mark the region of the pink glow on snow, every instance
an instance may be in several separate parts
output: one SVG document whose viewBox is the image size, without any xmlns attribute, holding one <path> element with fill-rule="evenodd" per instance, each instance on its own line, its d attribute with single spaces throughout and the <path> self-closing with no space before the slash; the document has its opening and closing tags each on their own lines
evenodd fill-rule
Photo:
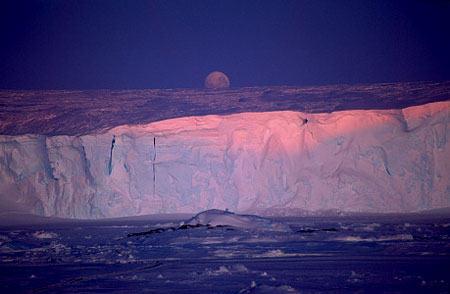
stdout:
<svg viewBox="0 0 450 294">
<path fill-rule="evenodd" d="M 0 188 L 32 212 L 39 214 L 82 218 L 124 216 L 160 213 L 192 213 L 214 208 L 253 213 L 268 210 L 302 209 L 311 211 L 327 209 L 374 212 L 402 212 L 449 207 L 448 193 L 450 152 L 446 149 L 449 128 L 450 102 L 446 101 L 399 110 L 362 110 L 309 114 L 291 111 L 237 114 L 221 116 L 186 117 L 157 122 L 146 125 L 121 126 L 102 133 L 77 137 L 65 136 L 44 137 L 33 135 L 1 138 L 1 156 L 8 159 L 0 167 L 4 184 Z M 113 137 L 115 142 L 111 152 Z"/>
</svg>

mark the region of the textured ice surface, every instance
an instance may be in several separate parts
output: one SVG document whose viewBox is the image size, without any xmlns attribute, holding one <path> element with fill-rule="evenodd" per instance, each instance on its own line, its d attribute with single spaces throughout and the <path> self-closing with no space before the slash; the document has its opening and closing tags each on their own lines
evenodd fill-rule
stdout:
<svg viewBox="0 0 450 294">
<path fill-rule="evenodd" d="M 256 230 L 240 228 L 200 226 L 187 229 L 167 230 L 157 234 L 138 235 L 134 233 L 160 228 L 162 222 L 177 223 L 190 217 L 149 216 L 129 219 L 85 220 L 56 220 L 49 218 L 30 224 L 0 224 L 0 293 L 218 293 L 222 294 L 257 293 L 450 293 L 450 276 L 448 270 L 450 259 L 450 237 L 449 214 L 447 210 L 434 215 L 423 213 L 404 215 L 364 215 L 340 217 L 305 217 L 277 218 L 276 221 L 291 226 L 291 231 Z M 207 212 L 197 217 L 223 222 L 226 214 Z M 23 214 L 22 219 L 30 219 Z"/>
<path fill-rule="evenodd" d="M 77 136 L 46 136 L 40 135 L 0 136 L 0 194 L 3 211 L 20 211 L 49 216 L 84 218 L 114 217 L 162 213 L 195 213 L 209 209 L 226 209 L 240 213 L 267 213 L 327 210 L 377 212 L 404 212 L 450 207 L 450 153 L 447 147 L 449 133 L 450 101 L 445 101 L 396 110 L 358 110 L 310 114 L 288 111 L 237 114 L 222 116 L 185 117 L 140 125 L 120 126 L 102 133 Z"/>
<path fill-rule="evenodd" d="M 429 103 L 449 100 L 450 80 L 441 82 L 418 82 L 384 83 L 357 85 L 289 86 L 266 86 L 220 89 L 195 89 L 97 90 L 0 90 L 0 134 L 7 135 L 44 134 L 49 136 L 60 135 L 82 135 L 126 124 L 145 124 L 174 118 L 204 115 L 220 115 L 251 112 L 283 111 L 288 110 L 309 113 L 328 113 L 333 111 L 366 109 L 400 109 Z"/>
</svg>

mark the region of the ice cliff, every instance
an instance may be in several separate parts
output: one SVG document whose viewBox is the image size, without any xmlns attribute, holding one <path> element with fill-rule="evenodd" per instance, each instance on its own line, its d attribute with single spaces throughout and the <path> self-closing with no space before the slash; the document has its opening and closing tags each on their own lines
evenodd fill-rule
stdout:
<svg viewBox="0 0 450 294">
<path fill-rule="evenodd" d="M 238 212 L 259 212 L 267 210 L 301 209 L 311 211 L 330 209 L 345 211 L 384 212 L 405 212 L 450 207 L 450 151 L 447 146 L 450 135 L 450 101 L 444 101 L 396 110 L 357 110 L 310 114 L 290 111 L 245 113 L 222 116 L 213 115 L 177 118 L 143 125 L 120 126 L 101 133 L 77 136 L 48 136 L 38 135 L 0 136 L 0 197 L 4 211 L 18 210 L 41 215 L 80 218 L 94 218 L 180 212 L 197 212 L 208 209 L 227 209 Z"/>
</svg>

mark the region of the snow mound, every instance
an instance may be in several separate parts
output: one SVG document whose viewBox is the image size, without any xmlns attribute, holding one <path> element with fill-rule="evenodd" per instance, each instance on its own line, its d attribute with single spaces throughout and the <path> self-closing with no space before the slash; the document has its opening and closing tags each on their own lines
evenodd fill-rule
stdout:
<svg viewBox="0 0 450 294">
<path fill-rule="evenodd" d="M 279 222 L 275 222 L 269 219 L 253 215 L 244 215 L 236 214 L 232 212 L 213 209 L 199 213 L 195 216 L 186 222 L 187 225 L 223 226 L 229 226 L 242 229 L 249 229 L 269 231 L 291 232 L 290 226 Z"/>
<path fill-rule="evenodd" d="M 33 232 L 33 237 L 34 237 L 38 239 L 51 239 L 58 238 L 58 235 L 55 233 L 42 231 L 38 231 L 34 233 Z"/>
</svg>

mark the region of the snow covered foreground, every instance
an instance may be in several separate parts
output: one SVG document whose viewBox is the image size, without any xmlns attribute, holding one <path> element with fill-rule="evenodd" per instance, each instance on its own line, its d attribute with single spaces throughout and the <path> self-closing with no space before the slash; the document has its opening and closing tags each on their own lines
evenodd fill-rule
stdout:
<svg viewBox="0 0 450 294">
<path fill-rule="evenodd" d="M 0 293 L 216 293 L 220 294 L 265 293 L 277 294 L 290 293 L 448 293 L 450 278 L 448 271 L 450 244 L 450 222 L 448 210 L 438 214 L 382 215 L 364 215 L 340 217 L 266 218 L 250 215 L 239 215 L 224 211 L 210 210 L 190 218 L 186 216 L 151 216 L 135 218 L 100 220 L 75 220 L 46 218 L 30 223 L 0 225 Z M 268 224 L 289 227 L 289 230 L 270 230 Z M 249 225 L 253 219 L 256 225 Z"/>
<path fill-rule="evenodd" d="M 209 209 L 219 209 L 264 215 L 297 214 L 301 211 L 320 211 L 324 210 L 382 212 L 406 212 L 450 207 L 450 153 L 447 146 L 450 136 L 450 101 L 445 101 L 397 110 L 358 110 L 310 114 L 289 111 L 178 118 L 143 125 L 121 126 L 99 133 L 76 136 L 44 136 L 40 135 L 0 136 L 0 196 L 3 212 L 16 211 L 41 215 L 77 218 L 100 218 L 165 213 L 195 213 Z"/>
</svg>

